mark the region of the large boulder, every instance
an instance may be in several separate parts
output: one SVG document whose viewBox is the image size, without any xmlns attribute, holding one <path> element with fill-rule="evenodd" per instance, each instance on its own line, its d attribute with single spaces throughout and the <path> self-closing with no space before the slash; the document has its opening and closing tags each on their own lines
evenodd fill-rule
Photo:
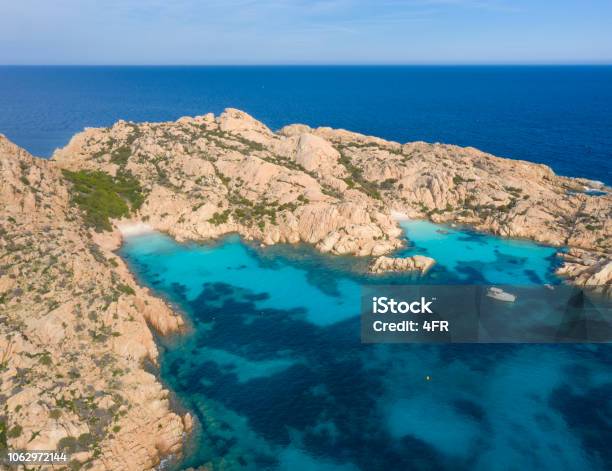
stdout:
<svg viewBox="0 0 612 471">
<path fill-rule="evenodd" d="M 396 258 L 385 256 L 377 257 L 370 266 L 370 272 L 374 273 L 397 272 L 406 272 L 414 271 L 424 275 L 436 263 L 434 259 L 429 257 L 418 255 L 404 258 Z"/>
</svg>

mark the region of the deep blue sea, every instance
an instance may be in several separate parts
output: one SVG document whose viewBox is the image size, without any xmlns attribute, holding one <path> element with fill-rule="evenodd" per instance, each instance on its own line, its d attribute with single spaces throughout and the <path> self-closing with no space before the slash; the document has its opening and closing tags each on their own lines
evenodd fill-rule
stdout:
<svg viewBox="0 0 612 471">
<path fill-rule="evenodd" d="M 369 344 L 360 343 L 360 288 L 367 283 L 556 283 L 554 249 L 524 241 L 502 239 L 465 230 L 415 221 L 403 224 L 411 243 L 404 253 L 421 253 L 438 257 L 438 265 L 421 281 L 407 275 L 388 275 L 382 278 L 363 274 L 363 259 L 325 256 L 306 246 L 277 246 L 261 248 L 233 236 L 211 244 L 178 244 L 165 235 L 155 233 L 129 238 L 120 251 L 140 281 L 181 308 L 193 327 L 188 334 L 161 340 L 161 377 L 176 395 L 178 403 L 192 412 L 200 424 L 188 445 L 186 458 L 175 469 L 202 465 L 211 470 L 361 471 L 501 471 L 520 470 L 607 471 L 612 465 L 612 374 L 610 345 L 467 344 L 461 345 Z M 508 316 L 506 323 L 523 322 Z"/>
<path fill-rule="evenodd" d="M 241 108 L 274 129 L 293 123 L 344 128 L 401 142 L 417 140 L 473 146 L 500 156 L 546 163 L 560 174 L 586 177 L 612 183 L 612 66 L 481 67 L 350 67 L 0 67 L 0 131 L 35 155 L 49 156 L 55 148 L 65 145 L 73 134 L 88 126 L 107 126 L 119 119 L 142 121 L 174 120 L 182 116 L 221 112 L 226 107 Z"/>
</svg>

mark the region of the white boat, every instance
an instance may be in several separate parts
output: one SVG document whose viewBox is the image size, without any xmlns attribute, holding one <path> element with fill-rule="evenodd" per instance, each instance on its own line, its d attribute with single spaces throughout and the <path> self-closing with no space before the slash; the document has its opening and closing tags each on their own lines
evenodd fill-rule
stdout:
<svg viewBox="0 0 612 471">
<path fill-rule="evenodd" d="M 490 287 L 487 292 L 487 296 L 497 300 L 508 302 L 513 302 L 516 300 L 516 296 L 510 293 L 506 292 L 499 288 L 495 287 Z"/>
</svg>

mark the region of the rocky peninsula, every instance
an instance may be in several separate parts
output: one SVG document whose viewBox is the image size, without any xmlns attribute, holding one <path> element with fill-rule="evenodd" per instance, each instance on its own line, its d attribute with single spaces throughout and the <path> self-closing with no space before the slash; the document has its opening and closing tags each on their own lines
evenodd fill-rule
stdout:
<svg viewBox="0 0 612 471">
<path fill-rule="evenodd" d="M 396 215 L 462 224 L 505 237 L 519 237 L 567 248 L 558 272 L 570 282 L 612 295 L 612 189 L 588 180 L 557 176 L 548 166 L 496 157 L 472 148 L 417 142 L 401 144 L 342 130 L 292 125 L 275 132 L 245 113 L 230 108 L 217 117 L 211 114 L 161 123 L 118 122 L 110 128 L 90 128 L 74 136 L 66 147 L 55 152 L 51 160 L 36 159 L 0 135 L 0 405 L 0 448 L 70 450 L 77 461 L 97 470 L 138 470 L 154 468 L 164 456 L 179 452 L 192 418 L 172 411 L 169 395 L 152 372 L 158 355 L 151 328 L 163 335 L 181 331 L 184 322 L 168 305 L 137 285 L 123 261 L 114 253 L 121 243 L 121 231 L 151 229 L 166 232 L 180 241 L 213 239 L 232 232 L 264 244 L 308 242 L 322 252 L 372 257 L 371 271 L 428 270 L 436 261 L 425 257 L 397 259 L 387 256 L 405 243 Z M 606 195 L 594 197 L 584 193 L 585 187 L 598 186 Z"/>
</svg>

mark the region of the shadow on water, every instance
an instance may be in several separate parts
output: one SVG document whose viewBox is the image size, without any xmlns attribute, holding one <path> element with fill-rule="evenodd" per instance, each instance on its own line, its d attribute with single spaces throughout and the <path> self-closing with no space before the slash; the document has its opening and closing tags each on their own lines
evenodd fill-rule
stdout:
<svg viewBox="0 0 612 471">
<path fill-rule="evenodd" d="M 156 235 L 127 242 L 121 252 L 141 281 L 183 308 L 194 327 L 187 335 L 161 340 L 161 376 L 186 408 L 194 413 L 200 425 L 179 468 L 204 465 L 211 469 L 353 470 L 505 470 L 509 462 L 520 468 L 586 469 L 603 470 L 609 467 L 611 456 L 607 444 L 612 442 L 612 374 L 609 345 L 448 345 L 364 344 L 360 343 L 359 283 L 419 283 L 411 276 L 368 277 L 364 272 L 368 260 L 324 256 L 307 247 L 275 247 L 259 249 L 232 237 L 212 246 L 180 245 Z M 483 237 L 460 234 L 457 244 L 476 243 L 481 249 L 470 262 L 451 256 L 449 264 L 439 263 L 429 282 L 485 282 L 498 275 L 502 281 L 519 273 L 528 284 L 549 280 L 553 269 L 549 250 L 520 244 L 499 247 L 499 238 L 483 244 Z M 436 252 L 443 249 L 425 244 L 425 252 Z"/>
</svg>

